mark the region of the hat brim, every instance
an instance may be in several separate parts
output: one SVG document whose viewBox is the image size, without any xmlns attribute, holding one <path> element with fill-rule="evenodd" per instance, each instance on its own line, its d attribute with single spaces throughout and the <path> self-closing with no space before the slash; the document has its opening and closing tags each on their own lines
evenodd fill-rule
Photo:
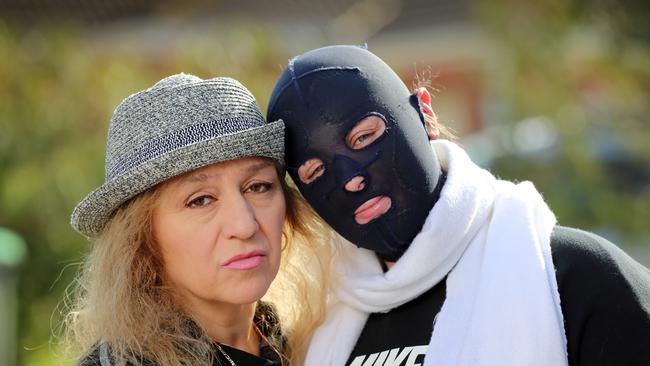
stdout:
<svg viewBox="0 0 650 366">
<path fill-rule="evenodd" d="M 258 156 L 268 157 L 284 163 L 284 123 L 279 120 L 262 126 L 205 140 L 174 150 L 142 163 L 123 174 L 105 183 L 86 196 L 75 208 L 71 217 L 71 224 L 75 230 L 89 237 L 98 237 L 116 210 L 125 202 L 159 183 L 201 167 L 216 163 L 245 157 Z"/>
</svg>

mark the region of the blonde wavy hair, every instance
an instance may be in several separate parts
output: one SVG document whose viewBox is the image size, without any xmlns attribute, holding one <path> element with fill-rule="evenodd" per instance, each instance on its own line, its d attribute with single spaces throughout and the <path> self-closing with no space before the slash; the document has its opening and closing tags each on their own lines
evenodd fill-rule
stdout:
<svg viewBox="0 0 650 366">
<path fill-rule="evenodd" d="M 162 258 L 153 238 L 152 213 L 159 195 L 159 189 L 153 188 L 133 199 L 118 210 L 92 248 L 64 300 L 65 315 L 63 321 L 66 349 L 70 355 L 84 355 L 101 341 L 110 344 L 112 354 L 118 363 L 142 364 L 143 359 L 155 362 L 160 365 L 212 365 L 214 354 L 213 342 L 202 330 L 189 326 L 191 319 L 173 299 L 172 291 L 165 283 Z M 283 230 L 282 261 L 279 273 L 264 299 L 273 304 L 286 343 L 270 340 L 270 344 L 281 355 L 284 365 L 301 365 L 309 341 L 314 330 L 324 319 L 330 257 L 328 230 L 294 188 L 281 179 L 287 205 L 287 214 Z M 278 174 L 284 177 L 284 172 L 278 168 Z"/>
</svg>

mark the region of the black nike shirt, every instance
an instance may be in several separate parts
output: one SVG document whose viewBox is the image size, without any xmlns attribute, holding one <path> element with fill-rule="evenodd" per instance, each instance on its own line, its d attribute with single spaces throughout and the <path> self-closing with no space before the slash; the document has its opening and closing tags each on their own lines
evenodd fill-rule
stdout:
<svg viewBox="0 0 650 366">
<path fill-rule="evenodd" d="M 551 249 L 567 336 L 569 365 L 573 366 L 638 365 L 650 365 L 650 271 L 630 257 L 612 243 L 594 234 L 575 229 L 557 226 L 551 236 Z M 346 364 L 350 366 L 387 366 L 422 365 L 432 333 L 435 319 L 445 300 L 445 279 L 419 297 L 388 312 L 371 314 Z"/>
</svg>

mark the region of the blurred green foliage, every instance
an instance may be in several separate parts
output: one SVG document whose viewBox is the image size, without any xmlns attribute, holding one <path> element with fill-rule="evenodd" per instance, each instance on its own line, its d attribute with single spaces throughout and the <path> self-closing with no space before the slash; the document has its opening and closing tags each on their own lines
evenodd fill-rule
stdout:
<svg viewBox="0 0 650 366">
<path fill-rule="evenodd" d="M 0 23 L 0 162 L 0 225 L 21 233 L 29 246 L 29 256 L 20 273 L 19 300 L 19 364 L 32 365 L 57 364 L 70 361 L 57 361 L 56 330 L 60 315 L 56 309 L 89 244 L 69 227 L 69 216 L 75 204 L 103 181 L 103 165 L 106 130 L 113 108 L 127 95 L 147 87 L 172 73 L 187 72 L 203 77 L 230 76 L 242 81 L 258 98 L 263 111 L 273 84 L 289 56 L 269 29 L 249 24 L 226 28 L 205 29 L 198 33 L 186 32 L 176 39 L 160 35 L 163 46 L 152 47 L 129 39 L 128 28 L 117 42 L 109 30 L 88 35 L 88 28 L 62 24 L 43 25 L 32 29 L 15 29 Z M 533 158 L 512 151 L 496 160 L 491 169 L 503 178 L 534 181 L 550 203 L 562 224 L 617 233 L 622 241 L 648 243 L 650 215 L 650 122 L 650 49 L 647 22 L 643 11 L 607 8 L 609 3 L 556 0 L 529 2 L 500 0 L 478 2 L 477 13 L 487 35 L 499 44 L 507 71 L 500 74 L 497 93 L 508 107 L 509 122 L 540 116 L 553 122 L 559 133 L 559 143 L 551 153 Z M 599 135 L 614 143 L 615 151 L 600 156 Z"/>
<path fill-rule="evenodd" d="M 650 9 L 648 2 L 635 1 L 625 2 L 548 0 L 541 2 L 497 1 L 482 1 L 478 11 L 485 27 L 502 48 L 509 65 L 500 84 L 502 97 L 508 101 L 511 122 L 538 116 L 552 122 L 558 132 L 559 143 L 549 155 L 534 157 L 510 153 L 497 160 L 492 169 L 505 179 L 531 179 L 545 195 L 561 224 L 595 230 L 625 245 L 641 243 L 648 245 L 650 240 L 650 93 L 650 31 L 647 20 Z"/>
</svg>

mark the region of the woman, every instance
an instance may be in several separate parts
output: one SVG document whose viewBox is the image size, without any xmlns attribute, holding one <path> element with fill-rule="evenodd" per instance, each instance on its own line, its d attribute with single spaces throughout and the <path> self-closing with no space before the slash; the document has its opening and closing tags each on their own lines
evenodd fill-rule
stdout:
<svg viewBox="0 0 650 366">
<path fill-rule="evenodd" d="M 306 334 L 322 317 L 318 300 L 323 298 L 318 276 L 326 268 L 318 260 L 314 226 L 305 225 L 312 217 L 309 210 L 297 200 L 283 179 L 283 121 L 266 123 L 250 91 L 231 78 L 201 79 L 192 75 L 180 74 L 163 79 L 152 87 L 128 97 L 115 110 L 109 127 L 106 157 L 106 181 L 77 205 L 72 215 L 72 226 L 80 233 L 97 239 L 77 281 L 77 292 L 66 320 L 70 338 L 84 353 L 79 365 L 143 364 L 174 365 L 296 365 L 302 356 Z M 281 255 L 284 261 L 282 273 L 270 295 L 278 309 L 260 300 L 266 293 L 280 268 Z M 307 259 L 314 272 L 307 278 L 301 270 Z"/>
<path fill-rule="evenodd" d="M 556 217 L 530 182 L 513 183 L 499 179 L 474 163 L 460 146 L 438 138 L 441 132 L 426 88 L 412 92 L 383 60 L 365 49 L 352 46 L 331 46 L 313 50 L 292 59 L 280 76 L 269 101 L 268 120 L 282 119 L 286 126 L 286 161 L 295 184 L 317 213 L 342 236 L 332 270 L 333 282 L 327 318 L 312 338 L 305 364 L 318 366 L 405 365 L 650 365 L 650 272 L 611 243 L 591 233 L 556 225 Z"/>
</svg>

